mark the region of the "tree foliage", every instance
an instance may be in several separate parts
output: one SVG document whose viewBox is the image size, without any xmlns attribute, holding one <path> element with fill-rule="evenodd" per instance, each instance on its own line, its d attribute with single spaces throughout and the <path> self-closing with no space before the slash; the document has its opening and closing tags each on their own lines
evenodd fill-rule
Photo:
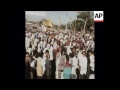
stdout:
<svg viewBox="0 0 120 90">
<path fill-rule="evenodd" d="M 87 20 L 86 27 L 88 29 L 88 31 L 93 24 L 94 26 L 93 16 L 93 12 L 89 11 L 83 11 L 85 12 L 81 12 L 77 15 L 77 19 L 79 19 L 83 22 L 85 22 L 85 20 Z M 82 24 L 82 28 L 83 26 L 85 24 Z"/>
<path fill-rule="evenodd" d="M 42 26 L 42 21 L 39 21 L 39 26 Z"/>
<path fill-rule="evenodd" d="M 65 28 L 66 26 L 62 24 L 60 27 L 61 29 L 65 30 Z"/>
<path fill-rule="evenodd" d="M 86 27 L 89 31 L 90 29 L 90 28 L 93 24 L 94 26 L 93 16 L 93 12 L 87 11 L 83 11 L 85 12 L 78 12 L 77 19 L 78 20 L 74 20 L 73 19 L 72 24 L 68 23 L 68 25 L 67 23 L 68 29 L 75 29 L 79 31 L 84 28 L 84 26 L 86 19 L 87 21 L 85 29 Z M 70 25 L 74 25 L 72 26 L 75 28 L 71 28 Z"/>
<path fill-rule="evenodd" d="M 57 31 L 58 26 L 59 25 L 54 25 L 54 27 Z"/>
<path fill-rule="evenodd" d="M 69 22 L 67 24 L 67 29 L 70 30 L 72 29 L 72 24 L 73 23 Z"/>
<path fill-rule="evenodd" d="M 28 22 L 30 23 L 37 24 L 37 22 L 31 21 Z"/>
</svg>

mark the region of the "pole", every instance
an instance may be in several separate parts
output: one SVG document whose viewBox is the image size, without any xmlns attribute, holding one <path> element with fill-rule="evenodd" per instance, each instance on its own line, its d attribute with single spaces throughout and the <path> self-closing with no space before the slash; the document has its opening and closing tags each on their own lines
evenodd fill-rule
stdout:
<svg viewBox="0 0 120 90">
<path fill-rule="evenodd" d="M 76 19 L 75 21 L 75 31 L 76 29 Z"/>
</svg>

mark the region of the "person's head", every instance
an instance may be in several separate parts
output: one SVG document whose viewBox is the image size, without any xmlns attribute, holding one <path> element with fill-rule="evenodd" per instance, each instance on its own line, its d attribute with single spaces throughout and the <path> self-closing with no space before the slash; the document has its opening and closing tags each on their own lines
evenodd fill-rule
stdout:
<svg viewBox="0 0 120 90">
<path fill-rule="evenodd" d="M 27 51 L 26 54 L 25 61 L 28 62 L 30 58 L 29 53 Z"/>
<path fill-rule="evenodd" d="M 77 46 L 76 52 L 79 53 L 79 48 Z"/>
<path fill-rule="evenodd" d="M 72 53 L 75 53 L 76 50 L 74 46 L 72 49 Z"/>
<path fill-rule="evenodd" d="M 92 53 L 92 51 L 89 51 L 89 55 L 93 54 Z"/>
<path fill-rule="evenodd" d="M 80 48 L 80 52 L 84 51 L 83 50 L 83 48 Z"/>
<path fill-rule="evenodd" d="M 50 46 L 53 47 L 53 45 L 54 44 L 50 43 Z"/>
<path fill-rule="evenodd" d="M 74 56 L 73 52 L 72 54 L 71 52 L 69 56 L 71 57 L 69 58 L 71 58 L 75 57 Z"/>
<path fill-rule="evenodd" d="M 66 50 L 67 49 L 63 48 L 62 53 L 62 55 L 65 55 L 66 54 Z"/>
<path fill-rule="evenodd" d="M 93 55 L 94 53 L 95 52 L 91 51 L 90 50 L 89 55 Z"/>
<path fill-rule="evenodd" d="M 86 52 L 84 51 L 82 52 L 83 56 L 86 56 Z"/>
<path fill-rule="evenodd" d="M 43 56 L 43 52 L 39 52 L 38 54 L 39 55 L 37 56 L 42 58 Z"/>
<path fill-rule="evenodd" d="M 49 55 L 49 50 L 46 50 L 46 54 L 45 52 L 47 58 Z"/>
<path fill-rule="evenodd" d="M 78 53 L 75 53 L 75 57 L 78 58 Z"/>
</svg>

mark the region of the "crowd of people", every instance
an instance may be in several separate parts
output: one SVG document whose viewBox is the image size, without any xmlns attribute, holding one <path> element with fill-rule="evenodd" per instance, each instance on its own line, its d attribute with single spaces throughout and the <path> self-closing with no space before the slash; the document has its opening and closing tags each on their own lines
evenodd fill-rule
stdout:
<svg viewBox="0 0 120 90">
<path fill-rule="evenodd" d="M 52 30 L 49 30 L 45 32 L 41 29 L 30 29 L 26 28 L 25 43 L 25 53 L 26 51 L 25 60 L 25 79 L 93 79 L 95 78 L 94 69 L 94 64 L 95 66 L 94 59 L 95 61 L 94 54 L 94 39 L 91 34 L 86 34 L 82 35 L 81 32 L 73 31 Z"/>
</svg>

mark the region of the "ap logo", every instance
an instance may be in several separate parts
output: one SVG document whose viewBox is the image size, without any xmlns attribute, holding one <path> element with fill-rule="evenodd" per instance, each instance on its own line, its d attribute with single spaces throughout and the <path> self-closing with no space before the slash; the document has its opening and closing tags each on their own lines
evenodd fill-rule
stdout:
<svg viewBox="0 0 120 90">
<path fill-rule="evenodd" d="M 104 15 L 103 11 L 94 11 L 94 22 L 103 22 L 104 20 L 103 19 Z"/>
</svg>

